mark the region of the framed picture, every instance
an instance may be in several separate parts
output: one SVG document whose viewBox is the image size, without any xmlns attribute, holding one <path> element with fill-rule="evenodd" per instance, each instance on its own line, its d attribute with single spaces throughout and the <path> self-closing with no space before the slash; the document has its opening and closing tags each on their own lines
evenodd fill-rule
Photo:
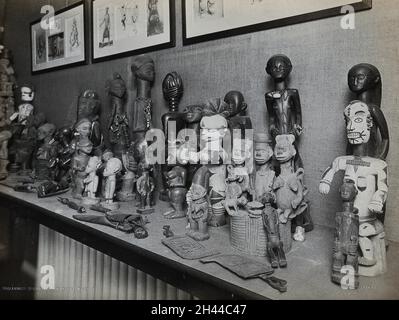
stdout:
<svg viewBox="0 0 399 320">
<path fill-rule="evenodd" d="M 341 15 L 341 8 L 350 4 L 357 11 L 371 9 L 373 0 L 278 0 L 182 0 L 183 22 L 183 44 L 188 45 L 199 42 L 217 39 L 225 37 L 279 27 L 333 16 Z"/>
<path fill-rule="evenodd" d="M 130 55 L 138 54 L 173 47 L 175 44 L 175 27 L 174 14 L 175 4 L 174 0 L 92 0 L 92 22 L 93 26 L 92 39 L 93 62 L 98 62 Z"/>
<path fill-rule="evenodd" d="M 58 69 L 66 68 L 87 63 L 88 59 L 86 37 L 87 34 L 85 16 L 86 8 L 84 0 L 55 13 L 53 17 L 49 17 L 43 16 L 43 18 L 30 24 L 31 38 L 31 47 L 32 69 L 33 74 L 51 71 Z"/>
</svg>

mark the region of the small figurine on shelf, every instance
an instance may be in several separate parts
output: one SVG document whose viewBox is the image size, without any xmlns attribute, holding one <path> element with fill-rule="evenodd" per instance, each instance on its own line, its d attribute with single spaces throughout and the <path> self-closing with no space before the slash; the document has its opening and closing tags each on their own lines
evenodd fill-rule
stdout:
<svg viewBox="0 0 399 320">
<path fill-rule="evenodd" d="M 34 107 L 32 103 L 35 97 L 35 92 L 33 87 L 28 85 L 21 86 L 21 99 L 22 103 L 18 108 L 18 112 L 13 114 L 10 119 L 11 121 L 11 130 L 13 137 L 12 139 L 11 150 L 14 155 L 14 162 L 10 166 L 10 171 L 15 172 L 22 170 L 22 173 L 27 173 L 32 154 L 35 148 L 36 136 L 35 120 L 33 112 L 34 112 Z"/>
<path fill-rule="evenodd" d="M 9 129 L 8 131 L 8 125 L 9 123 L 5 116 L 4 112 L 0 108 L 0 180 L 4 180 L 8 177 L 7 166 L 9 162 L 8 159 L 8 141 L 11 139 L 12 135 L 10 131 Z"/>
<path fill-rule="evenodd" d="M 101 131 L 101 127 L 99 122 L 99 118 L 101 103 L 97 93 L 93 90 L 89 89 L 83 92 L 78 98 L 77 115 L 77 120 L 78 122 L 83 119 L 86 119 L 90 121 L 90 130 L 88 136 L 93 145 L 93 154 L 97 156 L 101 156 L 101 150 L 103 143 L 103 137 Z"/>
<path fill-rule="evenodd" d="M 170 202 L 173 210 L 168 212 L 164 214 L 164 217 L 168 219 L 186 218 L 186 212 L 185 207 L 187 190 L 186 187 L 187 171 L 184 167 L 176 166 L 166 174 L 166 178 L 168 183 L 168 189 Z"/>
<path fill-rule="evenodd" d="M 281 241 L 280 234 L 280 224 L 279 215 L 277 211 L 273 206 L 275 199 L 275 195 L 272 193 L 263 193 L 261 201 L 264 206 L 263 214 L 262 215 L 264 227 L 265 227 L 267 236 L 267 251 L 270 261 L 272 268 L 283 268 L 287 267 L 287 262 L 284 250 L 283 242 Z"/>
<path fill-rule="evenodd" d="M 111 210 L 115 210 L 119 209 L 119 204 L 116 202 L 114 202 L 115 193 L 116 185 L 116 175 L 122 171 L 122 162 L 117 158 L 115 158 L 112 152 L 108 150 L 106 150 L 103 155 L 103 160 L 105 163 L 105 168 L 103 172 L 104 182 L 105 180 L 104 189 L 104 200 L 102 203 L 103 207 Z"/>
<path fill-rule="evenodd" d="M 225 182 L 226 176 L 226 165 L 222 164 L 230 157 L 223 147 L 223 139 L 228 131 L 226 119 L 219 114 L 211 116 L 205 116 L 201 121 L 201 150 L 199 153 L 200 164 L 206 165 L 210 173 L 209 184 L 209 193 L 211 208 L 211 215 L 209 219 L 209 223 L 211 226 L 218 227 L 226 224 L 226 210 L 224 205 L 226 186 Z"/>
<path fill-rule="evenodd" d="M 109 139 L 112 146 L 113 153 L 116 157 L 121 159 L 123 154 L 124 154 L 129 146 L 130 142 L 129 131 L 129 124 L 127 116 L 125 110 L 125 102 L 127 89 L 124 81 L 121 76 L 117 73 L 115 73 L 112 80 L 107 82 L 106 87 L 108 94 L 111 98 L 111 107 L 112 111 L 108 126 L 109 132 Z"/>
<path fill-rule="evenodd" d="M 117 200 L 121 202 L 127 202 L 135 200 L 134 187 L 136 181 L 136 177 L 138 170 L 138 165 L 136 161 L 134 153 L 135 153 L 135 147 L 134 143 L 131 143 L 128 150 L 122 156 L 122 160 L 123 166 L 125 170 L 125 173 L 122 178 L 122 183 L 121 190 L 117 194 Z"/>
<path fill-rule="evenodd" d="M 225 95 L 224 102 L 226 103 L 227 107 L 226 111 L 223 112 L 223 114 L 228 120 L 230 130 L 241 130 L 241 138 L 245 138 L 245 131 L 253 128 L 251 119 L 247 116 L 243 115 L 248 107 L 247 103 L 245 101 L 244 97 L 242 93 L 238 91 L 230 91 Z"/>
<path fill-rule="evenodd" d="M 84 181 L 87 177 L 86 168 L 88 164 L 93 148 L 93 146 L 90 140 L 86 138 L 83 138 L 78 141 L 76 146 L 76 150 L 73 156 L 72 161 L 72 194 L 73 198 L 81 200 L 85 189 L 84 185 Z"/>
<path fill-rule="evenodd" d="M 95 196 L 97 192 L 99 183 L 99 178 L 97 174 L 97 170 L 101 167 L 102 163 L 101 158 L 94 156 L 89 159 L 85 172 L 88 176 L 84 179 L 85 191 L 85 195 L 82 200 L 82 204 L 90 206 L 100 204 L 100 199 Z"/>
<path fill-rule="evenodd" d="M 57 156 L 58 148 L 57 142 L 53 139 L 57 129 L 54 124 L 47 123 L 39 127 L 37 134 L 37 142 L 41 143 L 36 152 L 34 159 L 34 170 L 32 175 L 39 180 L 48 180 L 52 181 L 54 179 L 55 171 L 51 166 L 51 159 Z"/>
<path fill-rule="evenodd" d="M 257 133 L 254 137 L 255 150 L 254 151 L 255 164 L 257 165 L 256 173 L 254 178 L 253 185 L 255 196 L 255 200 L 260 202 L 265 194 L 269 194 L 273 192 L 273 185 L 275 178 L 276 174 L 273 167 L 272 161 L 273 153 L 273 149 L 267 133 Z"/>
<path fill-rule="evenodd" d="M 151 204 L 152 195 L 155 189 L 155 185 L 154 180 L 150 175 L 150 167 L 144 163 L 142 166 L 142 172 L 140 176 L 137 181 L 137 192 L 140 198 L 140 204 L 137 210 L 138 214 L 150 214 L 155 211 Z"/>
<path fill-rule="evenodd" d="M 374 124 L 373 119 L 368 105 L 357 100 L 350 103 L 345 109 L 345 114 L 347 137 L 353 149 L 353 155 L 339 157 L 334 160 L 332 164 L 323 175 L 319 189 L 320 193 L 325 195 L 330 192 L 330 187 L 336 173 L 340 171 L 345 171 L 345 179 L 354 181 L 358 193 L 355 199 L 354 207 L 358 209 L 360 226 L 359 231 L 359 243 L 360 247 L 359 268 L 359 274 L 365 276 L 377 276 L 385 273 L 387 269 L 386 260 L 386 252 L 384 227 L 382 223 L 379 219 L 379 215 L 383 214 L 383 209 L 386 202 L 388 193 L 387 176 L 387 163 L 380 159 L 369 157 L 367 149 L 371 134 L 371 130 Z"/>
<path fill-rule="evenodd" d="M 190 225 L 190 229 L 187 233 L 187 235 L 195 240 L 199 241 L 203 241 L 210 238 L 208 231 L 208 214 L 209 206 L 208 199 L 209 179 L 210 173 L 207 167 L 204 166 L 198 169 L 194 177 L 192 185 L 187 194 L 188 212 L 188 217 Z"/>
<path fill-rule="evenodd" d="M 359 220 L 358 211 L 354 206 L 354 202 L 358 192 L 355 185 L 355 182 L 350 180 L 344 180 L 344 182 L 340 189 L 340 192 L 343 203 L 343 211 L 336 214 L 335 223 L 336 221 L 335 232 L 335 236 L 333 252 L 333 259 L 332 274 L 331 278 L 334 283 L 341 285 L 343 284 L 342 279 L 347 273 L 343 269 L 353 268 L 355 279 L 354 285 L 352 289 L 357 289 L 359 285 L 358 262 L 359 230 Z"/>
<path fill-rule="evenodd" d="M 276 139 L 275 156 L 280 165 L 281 172 L 274 182 L 273 189 L 276 195 L 276 201 L 279 215 L 279 219 L 281 223 L 280 227 L 280 231 L 286 252 L 290 251 L 292 245 L 291 230 L 291 221 L 302 214 L 307 208 L 307 204 L 305 200 L 306 190 L 303 185 L 303 178 L 304 170 L 301 168 L 295 171 L 294 166 L 294 160 L 296 153 L 296 149 L 294 145 L 295 140 L 295 136 L 291 135 L 278 135 Z M 305 241 L 305 229 L 298 224 L 294 235 L 294 239 L 301 242 Z"/>
</svg>

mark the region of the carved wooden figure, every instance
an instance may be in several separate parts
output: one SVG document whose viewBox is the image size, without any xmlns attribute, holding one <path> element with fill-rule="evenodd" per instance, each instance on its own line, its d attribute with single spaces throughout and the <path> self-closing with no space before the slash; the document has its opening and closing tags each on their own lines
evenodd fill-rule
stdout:
<svg viewBox="0 0 399 320">
<path fill-rule="evenodd" d="M 125 110 L 125 102 L 127 89 L 124 81 L 121 76 L 117 73 L 115 73 L 112 80 L 107 82 L 106 87 L 108 94 L 111 98 L 111 116 L 109 120 L 108 126 L 109 134 L 109 138 L 112 148 L 114 155 L 120 159 L 122 159 L 122 154 L 124 154 L 129 146 L 130 142 L 129 131 L 129 122 Z"/>
<path fill-rule="evenodd" d="M 264 204 L 264 208 L 262 216 L 264 226 L 266 230 L 267 238 L 267 250 L 269 259 L 272 267 L 275 268 L 283 268 L 287 267 L 287 262 L 284 250 L 284 245 L 282 240 L 281 242 L 280 231 L 280 225 L 281 225 L 278 212 L 272 205 L 275 200 L 275 195 L 272 193 L 264 193 L 260 202 Z"/>
<path fill-rule="evenodd" d="M 58 150 L 58 146 L 57 142 L 53 139 L 56 132 L 56 126 L 52 124 L 48 123 L 39 127 L 37 134 L 37 139 L 40 144 L 36 152 L 34 159 L 34 169 L 33 176 L 39 180 L 48 180 L 52 181 L 55 176 L 55 170 L 51 166 L 51 159 L 57 156 Z"/>
<path fill-rule="evenodd" d="M 374 125 L 372 129 L 368 149 L 368 156 L 378 158 L 385 160 L 389 151 L 390 140 L 388 126 L 384 114 L 381 109 L 382 89 L 382 79 L 379 70 L 374 66 L 370 64 L 362 63 L 351 68 L 348 74 L 348 85 L 351 91 L 357 95 L 357 99 L 365 103 L 369 106 L 370 112 L 373 119 Z M 352 154 L 351 145 L 349 144 L 348 148 L 349 154 Z"/>
<path fill-rule="evenodd" d="M 119 203 L 115 202 L 114 201 L 116 185 L 116 175 L 122 171 L 122 163 L 119 159 L 114 157 L 113 153 L 107 150 L 103 155 L 103 160 L 105 163 L 105 168 L 103 172 L 103 177 L 105 181 L 104 188 L 104 201 L 101 203 L 104 208 L 112 210 L 115 210 L 119 208 Z"/>
<path fill-rule="evenodd" d="M 87 176 L 86 169 L 91 155 L 93 150 L 93 146 L 90 140 L 86 137 L 82 137 L 77 141 L 76 146 L 75 152 L 72 159 L 71 170 L 72 168 L 72 194 L 73 198 L 77 199 L 81 199 L 83 195 L 84 189 L 84 181 Z"/>
<path fill-rule="evenodd" d="M 209 196 L 211 208 L 211 215 L 209 218 L 209 225 L 216 227 L 222 226 L 226 224 L 226 212 L 224 204 L 224 201 L 226 197 L 226 186 L 225 182 L 226 176 L 226 167 L 225 163 L 229 156 L 223 147 L 222 142 L 227 132 L 228 128 L 226 119 L 220 115 L 215 115 L 211 116 L 205 116 L 201 121 L 201 149 L 199 153 L 199 159 L 201 164 L 206 165 L 210 173 L 209 184 Z"/>
<path fill-rule="evenodd" d="M 184 167 L 176 166 L 166 174 L 166 177 L 168 185 L 168 190 L 170 202 L 173 210 L 164 214 L 164 218 L 170 219 L 185 218 L 187 215 L 187 211 L 185 207 L 186 202 L 187 188 L 186 190 L 187 171 Z"/>
<path fill-rule="evenodd" d="M 141 175 L 137 181 L 137 192 L 139 196 L 140 200 L 139 208 L 137 210 L 138 213 L 143 214 L 150 214 L 155 211 L 151 203 L 153 193 L 155 189 L 155 185 L 154 180 L 150 175 L 150 170 L 149 166 L 143 166 Z"/>
<path fill-rule="evenodd" d="M 253 187 L 255 194 L 255 200 L 260 202 L 264 195 L 267 194 L 273 193 L 273 185 L 275 178 L 276 174 L 274 170 L 272 161 L 273 153 L 273 149 L 267 133 L 257 133 L 254 137 L 254 158 L 256 166 L 256 172 L 253 183 Z"/>
<path fill-rule="evenodd" d="M 117 194 L 117 200 L 121 202 L 127 202 L 135 200 L 134 186 L 137 179 L 138 165 L 136 161 L 135 154 L 135 147 L 134 143 L 131 143 L 128 150 L 122 156 L 122 162 L 125 170 L 125 174 L 122 178 L 122 183 L 121 190 Z"/>
<path fill-rule="evenodd" d="M 97 156 L 101 156 L 103 141 L 103 136 L 101 132 L 101 128 L 100 124 L 99 119 L 101 104 L 100 100 L 97 93 L 93 89 L 88 89 L 83 92 L 78 98 L 77 115 L 77 122 L 83 119 L 89 120 L 91 124 L 90 131 L 88 136 L 93 145 L 93 153 Z"/>
<path fill-rule="evenodd" d="M 340 192 L 343 203 L 342 212 L 338 212 L 336 215 L 335 237 L 334 241 L 332 273 L 331 278 L 333 282 L 339 285 L 342 285 L 342 280 L 349 270 L 349 268 L 352 268 L 355 276 L 355 281 L 351 289 L 355 289 L 359 287 L 358 270 L 358 257 L 359 235 L 359 220 L 358 211 L 354 206 L 354 202 L 358 192 L 355 185 L 355 182 L 350 180 L 344 180 L 344 182 L 340 189 Z"/>
<path fill-rule="evenodd" d="M 306 194 L 306 190 L 303 185 L 303 178 L 304 170 L 301 168 L 295 171 L 294 160 L 296 154 L 296 150 L 294 144 L 295 136 L 291 135 L 280 135 L 276 137 L 275 157 L 279 163 L 280 167 L 280 175 L 274 180 L 273 188 L 276 195 L 276 200 L 280 221 L 282 224 L 280 229 L 281 233 L 285 233 L 282 236 L 286 252 L 290 250 L 291 246 L 291 221 L 302 214 L 307 208 L 307 204 L 304 198 Z M 293 238 L 297 241 L 305 241 L 305 232 L 304 228 L 298 225 Z"/>
<path fill-rule="evenodd" d="M 36 135 L 37 136 L 34 119 L 34 107 L 32 104 L 35 97 L 35 92 L 33 87 L 29 85 L 25 85 L 21 87 L 21 98 L 22 104 L 18 106 L 18 112 L 14 113 L 10 118 L 11 122 L 11 131 L 13 136 L 12 143 L 12 148 L 15 155 L 14 161 L 10 166 L 10 171 L 15 172 L 22 170 L 22 173 L 27 173 L 28 171 L 30 160 L 35 147 Z"/>
<path fill-rule="evenodd" d="M 179 104 L 184 93 L 184 87 L 182 77 L 176 72 L 171 72 L 164 78 L 162 86 L 164 98 L 168 103 L 169 110 L 161 117 L 164 133 L 165 132 L 167 164 L 162 166 L 163 178 L 163 190 L 160 191 L 160 198 L 165 201 L 170 200 L 168 197 L 168 189 L 166 177 L 167 174 L 174 166 L 179 165 L 177 158 L 176 152 L 179 146 L 177 144 L 177 139 L 179 132 L 185 128 L 184 114 L 179 111 Z"/>
<path fill-rule="evenodd" d="M 337 171 L 345 171 L 345 179 L 354 181 L 356 187 L 359 192 L 356 197 L 354 205 L 359 211 L 360 228 L 359 229 L 359 241 L 361 253 L 359 259 L 359 274 L 366 276 L 376 276 L 386 272 L 386 259 L 385 236 L 384 228 L 382 223 L 377 217 L 383 213 L 384 205 L 386 201 L 388 192 L 387 177 L 387 166 L 386 162 L 380 159 L 369 157 L 367 150 L 371 134 L 371 130 L 374 124 L 372 116 L 368 105 L 360 101 L 356 100 L 349 104 L 345 110 L 346 128 L 348 141 L 353 147 L 353 155 L 339 157 L 334 160 L 331 166 L 327 169 L 322 178 L 319 189 L 321 194 L 328 194 L 330 191 L 330 186 Z"/>
<path fill-rule="evenodd" d="M 187 233 L 187 235 L 195 240 L 199 241 L 203 241 L 209 239 L 210 237 L 208 230 L 208 215 L 209 205 L 208 200 L 209 178 L 210 173 L 207 167 L 203 165 L 196 173 L 194 177 L 192 185 L 187 194 L 188 212 L 188 216 L 190 227 L 190 229 Z"/>
<path fill-rule="evenodd" d="M 100 204 L 100 199 L 95 196 L 98 190 L 99 182 L 99 178 L 97 174 L 97 170 L 101 167 L 102 163 L 101 158 L 97 157 L 98 156 L 94 156 L 89 159 L 85 172 L 87 176 L 84 180 L 85 191 L 85 195 L 82 200 L 82 204 L 90 206 Z"/>
<path fill-rule="evenodd" d="M 9 162 L 8 157 L 8 143 L 12 136 L 11 132 L 9 129 L 9 122 L 3 109 L 0 109 L 0 180 L 5 180 L 8 176 L 7 166 Z"/>
</svg>

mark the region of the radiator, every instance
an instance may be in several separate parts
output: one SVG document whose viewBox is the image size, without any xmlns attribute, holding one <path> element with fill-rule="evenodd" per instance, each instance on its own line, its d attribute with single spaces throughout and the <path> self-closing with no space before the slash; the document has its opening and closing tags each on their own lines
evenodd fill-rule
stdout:
<svg viewBox="0 0 399 320">
<path fill-rule="evenodd" d="M 84 300 L 189 300 L 194 299 L 191 295 L 149 275 L 69 238 L 44 226 L 40 226 L 39 234 L 37 271 L 35 297 L 37 299 Z M 50 275 L 46 272 L 41 275 L 42 266 L 51 266 L 54 273 L 54 289 L 42 289 L 41 285 L 44 277 Z"/>
</svg>

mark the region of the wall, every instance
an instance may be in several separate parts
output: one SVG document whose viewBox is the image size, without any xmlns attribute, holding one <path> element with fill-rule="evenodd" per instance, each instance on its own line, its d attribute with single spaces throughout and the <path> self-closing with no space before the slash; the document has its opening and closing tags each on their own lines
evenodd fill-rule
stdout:
<svg viewBox="0 0 399 320">
<path fill-rule="evenodd" d="M 153 97 L 155 104 L 155 126 L 160 127 L 160 116 L 168 110 L 162 96 L 161 83 L 166 73 L 175 70 L 182 75 L 185 85 L 185 94 L 181 106 L 203 101 L 209 98 L 223 96 L 230 90 L 237 89 L 243 92 L 249 105 L 249 113 L 257 130 L 265 130 L 267 117 L 263 93 L 271 89 L 264 70 L 265 62 L 272 54 L 283 53 L 291 57 L 294 67 L 290 86 L 299 89 L 303 106 L 305 132 L 301 141 L 300 148 L 305 165 L 307 184 L 310 190 L 309 198 L 312 204 L 312 214 L 317 224 L 333 226 L 334 214 L 341 205 L 337 193 L 339 181 L 335 183 L 330 196 L 323 198 L 318 193 L 318 182 L 322 173 L 335 157 L 345 153 L 345 137 L 342 111 L 349 100 L 346 76 L 350 67 L 363 61 L 377 65 L 383 76 L 384 90 L 382 107 L 389 124 L 392 140 L 392 145 L 388 161 L 390 168 L 390 189 L 386 225 L 388 239 L 399 241 L 399 180 L 399 162 L 393 160 L 399 157 L 398 130 L 399 112 L 396 93 L 399 83 L 397 70 L 399 34 L 399 8 L 396 0 L 374 0 L 373 10 L 356 14 L 356 30 L 341 30 L 339 17 L 327 19 L 184 47 L 181 38 L 181 0 L 177 0 L 177 48 L 151 53 L 156 63 L 157 78 L 153 90 Z M 33 82 L 37 88 L 37 108 L 47 114 L 49 120 L 58 125 L 64 124 L 67 117 L 71 122 L 76 109 L 76 100 L 80 91 L 88 86 L 98 90 L 104 102 L 103 117 L 108 113 L 104 88 L 105 81 L 117 70 L 127 80 L 132 94 L 133 90 L 130 68 L 132 57 L 35 76 L 30 75 L 29 23 L 40 17 L 40 7 L 49 2 L 59 9 L 74 1 L 13 0 L 8 2 L 6 43 L 14 52 L 19 82 Z"/>
</svg>

